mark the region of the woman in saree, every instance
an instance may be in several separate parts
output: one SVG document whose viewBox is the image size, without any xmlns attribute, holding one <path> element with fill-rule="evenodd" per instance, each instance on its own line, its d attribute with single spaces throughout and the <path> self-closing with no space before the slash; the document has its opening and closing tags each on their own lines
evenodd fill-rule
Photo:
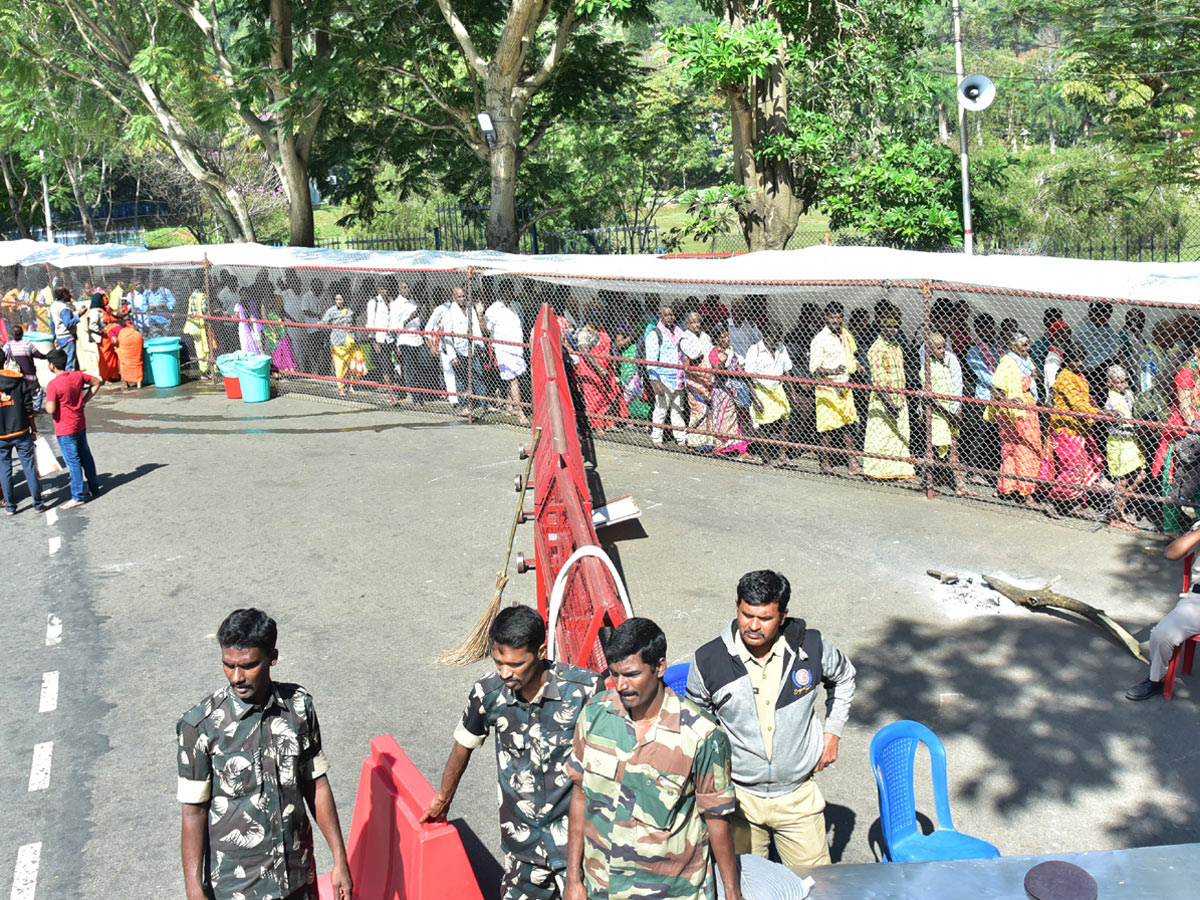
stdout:
<svg viewBox="0 0 1200 900">
<path fill-rule="evenodd" d="M 692 367 L 708 368 L 708 357 L 713 348 L 712 340 L 704 330 L 699 312 L 695 311 L 688 314 L 685 324 L 685 331 L 679 343 L 681 356 L 688 367 L 685 371 L 685 389 L 688 406 L 688 428 L 696 430 L 687 432 L 684 442 L 686 448 L 693 451 L 710 451 L 714 449 L 714 438 L 708 432 L 714 431 L 710 416 L 710 406 L 714 377 L 710 372 Z M 696 298 L 688 298 L 697 302 Z"/>
<path fill-rule="evenodd" d="M 735 454 L 742 457 L 748 456 L 749 442 L 741 437 L 738 400 L 739 396 L 747 406 L 750 402 L 750 392 L 748 384 L 733 374 L 742 371 L 742 361 L 732 349 L 728 329 L 723 327 L 718 332 L 715 345 L 709 352 L 707 366 L 720 373 L 713 375 L 709 404 L 709 430 L 713 432 L 713 452 L 717 454 Z"/>
<path fill-rule="evenodd" d="M 1091 402 L 1089 385 L 1085 375 L 1085 351 L 1079 345 L 1069 344 L 1063 350 L 1064 367 L 1058 372 L 1053 385 L 1053 407 L 1064 412 L 1050 415 L 1050 438 L 1053 447 L 1046 447 L 1046 458 L 1049 465 L 1042 472 L 1048 477 L 1053 477 L 1055 483 L 1047 493 L 1052 500 L 1061 502 L 1069 510 L 1081 508 L 1087 495 L 1086 488 L 1098 484 L 1102 488 L 1111 488 L 1111 484 L 1104 476 L 1105 460 L 1093 435 L 1095 420 L 1080 417 L 1069 413 L 1100 414 L 1101 410 Z"/>
<path fill-rule="evenodd" d="M 623 399 L 628 410 L 629 418 L 646 423 L 650 422 L 652 411 L 652 405 L 645 397 L 645 387 L 642 373 L 636 360 L 640 358 L 637 340 L 632 327 L 626 320 L 617 325 L 615 343 L 619 358 L 618 367 L 618 377 Z"/>
<path fill-rule="evenodd" d="M 1039 484 L 1025 479 L 1037 478 L 1041 467 L 1043 452 L 1039 415 L 1034 408 L 1037 401 L 1037 386 L 1034 366 L 1029 356 L 1031 342 L 1026 335 L 1018 330 L 1008 335 L 1008 350 L 998 363 L 993 374 L 992 400 L 1021 405 L 1014 407 L 988 406 L 984 413 L 984 419 L 997 425 L 1001 447 L 1001 467 L 996 490 L 997 496 L 1016 496 L 1025 506 L 1057 516 L 1052 507 L 1043 505 L 1034 499 Z"/>
<path fill-rule="evenodd" d="M 284 374 L 294 374 L 297 368 L 282 316 L 282 296 L 275 295 L 266 305 L 265 316 L 266 321 L 263 326 L 261 336 L 263 353 L 271 355 L 273 368 Z"/>
<path fill-rule="evenodd" d="M 208 309 L 208 299 L 203 290 L 197 289 L 190 294 L 187 301 L 187 316 L 183 330 L 184 337 L 189 338 L 193 344 L 192 351 L 198 365 L 198 371 L 202 376 L 208 373 L 212 351 L 209 338 Z"/>
<path fill-rule="evenodd" d="M 124 322 L 124 318 L 114 313 L 105 301 L 101 308 L 102 320 L 101 332 L 102 336 L 99 346 L 99 375 L 106 382 L 115 382 L 120 380 L 120 364 L 115 345 L 116 336 Z"/>
<path fill-rule="evenodd" d="M 1182 429 L 1197 425 L 1197 386 L 1200 381 L 1200 328 L 1193 321 L 1182 321 L 1177 324 L 1187 356 L 1174 376 L 1170 413 L 1160 438 L 1151 470 L 1152 477 L 1160 479 L 1160 492 L 1164 499 L 1171 496 L 1174 481 L 1179 477 L 1177 461 L 1179 445 L 1187 433 Z M 1163 504 L 1163 531 L 1169 535 L 1177 535 L 1181 532 L 1180 506 Z M 1163 372 L 1158 378 L 1163 379 L 1167 373 Z"/>
<path fill-rule="evenodd" d="M 251 299 L 243 299 L 239 297 L 233 308 L 233 317 L 239 320 L 238 325 L 238 333 L 240 348 L 243 352 L 255 354 L 262 354 L 262 335 L 263 327 L 257 303 Z"/>
<path fill-rule="evenodd" d="M 617 413 L 623 418 L 628 418 L 628 409 L 610 364 L 611 342 L 606 332 L 593 323 L 580 330 L 577 334 L 576 376 L 584 396 L 586 412 L 594 428 L 601 430 L 612 428 L 615 424 L 612 419 L 605 417 Z"/>
</svg>

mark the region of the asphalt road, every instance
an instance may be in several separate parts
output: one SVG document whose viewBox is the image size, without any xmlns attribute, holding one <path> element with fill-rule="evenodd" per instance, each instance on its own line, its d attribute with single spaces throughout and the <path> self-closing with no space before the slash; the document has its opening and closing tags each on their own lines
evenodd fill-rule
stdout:
<svg viewBox="0 0 1200 900">
<path fill-rule="evenodd" d="M 514 430 L 289 397 L 249 406 L 207 389 L 101 395 L 89 409 L 89 436 L 108 490 L 84 509 L 38 518 L 24 502 L 19 516 L 2 522 L 6 627 L 0 630 L 0 652 L 7 661 L 0 683 L 0 896 L 10 878 L 28 878 L 36 858 L 36 887 L 14 886 L 12 898 L 181 897 L 173 731 L 179 714 L 224 682 L 214 632 L 224 614 L 239 605 L 261 605 L 279 620 L 281 635 L 276 679 L 298 681 L 314 692 L 344 826 L 349 827 L 359 767 L 371 735 L 391 733 L 431 781 L 437 782 L 468 687 L 489 666 L 441 669 L 431 659 L 460 640 L 490 598 L 514 502 L 515 447 L 525 436 Z M 675 661 L 712 636 L 732 614 L 734 585 L 744 570 L 769 566 L 786 572 L 794 585 L 793 610 L 849 654 L 859 670 L 858 693 L 836 767 L 822 775 L 836 860 L 870 862 L 879 809 L 866 755 L 872 733 L 895 718 L 914 718 L 931 726 L 947 744 L 955 826 L 996 843 L 1006 855 L 1198 841 L 1200 739 L 1193 692 L 1185 682 L 1172 702 L 1128 703 L 1121 694 L 1145 669 L 1088 626 L 1013 609 L 994 615 L 967 615 L 937 599 L 927 568 L 1059 578 L 1055 589 L 1103 607 L 1141 637 L 1173 601 L 1179 573 L 1144 551 L 1148 538 L 1068 527 L 989 508 L 628 448 L 600 446 L 600 471 L 610 497 L 631 493 L 642 507 L 646 538 L 620 543 L 620 557 L 636 611 L 662 623 Z M 491 747 L 477 753 L 452 810 L 486 879 L 499 852 Z M 512 576 L 505 598 L 533 603 L 533 577 Z M 52 481 L 52 499 L 66 499 L 65 475 Z M 57 703 L 47 707 L 54 672 L 58 673 Z M 516 548 L 533 549 L 526 530 Z M 917 799 L 932 814 L 928 789 Z"/>
</svg>

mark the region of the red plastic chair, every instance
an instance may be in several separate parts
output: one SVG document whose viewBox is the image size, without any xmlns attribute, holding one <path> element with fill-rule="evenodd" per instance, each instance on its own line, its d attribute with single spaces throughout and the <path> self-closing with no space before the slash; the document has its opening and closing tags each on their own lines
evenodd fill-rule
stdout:
<svg viewBox="0 0 1200 900">
<path fill-rule="evenodd" d="M 1183 674 L 1188 675 L 1192 673 L 1193 662 L 1196 646 L 1200 641 L 1200 635 L 1194 635 L 1184 640 L 1180 646 L 1176 648 L 1164 676 L 1163 691 L 1164 698 L 1168 700 L 1173 698 L 1175 682 L 1182 655 Z M 1191 591 L 1191 574 L 1195 553 L 1186 556 L 1183 561 L 1182 594 Z"/>
</svg>

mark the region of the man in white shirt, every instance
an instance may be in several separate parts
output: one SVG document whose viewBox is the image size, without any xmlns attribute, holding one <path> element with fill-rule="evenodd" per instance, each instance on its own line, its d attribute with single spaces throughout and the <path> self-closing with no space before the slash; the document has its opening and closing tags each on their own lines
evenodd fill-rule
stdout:
<svg viewBox="0 0 1200 900">
<path fill-rule="evenodd" d="M 454 364 L 456 354 L 453 344 L 443 332 L 449 331 L 446 321 L 449 311 L 455 304 L 452 296 L 434 309 L 426 323 L 425 330 L 425 340 L 430 353 L 438 362 L 442 370 L 448 402 L 452 406 L 457 406 L 458 400 Z"/>
<path fill-rule="evenodd" d="M 790 425 L 795 393 L 791 383 L 778 380 L 792 371 L 793 365 L 789 351 L 781 336 L 781 329 L 777 323 L 769 321 L 763 327 L 763 338 L 751 346 L 746 355 L 744 366 L 746 373 L 764 377 L 754 379 L 751 421 L 765 439 L 792 441 Z M 787 448 L 779 444 L 760 443 L 761 455 L 766 465 L 770 465 L 772 459 L 782 463 L 788 459 Z"/>
<path fill-rule="evenodd" d="M 421 349 L 424 337 L 420 334 L 422 324 L 417 304 L 409 299 L 410 285 L 401 281 L 397 286 L 397 294 L 389 309 L 389 325 L 395 340 L 395 351 L 399 357 L 401 385 L 410 389 L 409 397 L 418 407 L 424 404 L 425 395 L 411 389 L 422 387 L 420 375 L 424 370 L 424 357 Z"/>
<path fill-rule="evenodd" d="M 391 295 L 393 286 L 388 278 L 381 286 L 372 279 L 366 285 L 369 297 L 366 308 L 365 322 L 367 326 L 379 329 L 373 335 L 376 346 L 371 354 L 372 380 L 378 383 L 395 384 L 395 343 L 389 332 L 391 315 L 389 302 L 385 295 Z"/>
</svg>

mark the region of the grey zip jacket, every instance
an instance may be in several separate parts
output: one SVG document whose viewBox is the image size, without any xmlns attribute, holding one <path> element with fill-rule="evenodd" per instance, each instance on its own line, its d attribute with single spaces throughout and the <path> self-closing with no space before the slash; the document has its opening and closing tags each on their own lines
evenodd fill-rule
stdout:
<svg viewBox="0 0 1200 900">
<path fill-rule="evenodd" d="M 819 631 L 807 629 L 803 619 L 789 618 L 778 640 L 783 642 L 784 653 L 780 694 L 776 704 L 772 756 L 767 758 L 750 676 L 734 645 L 735 621 L 695 652 L 685 695 L 714 717 L 727 733 L 732 749 L 732 779 L 737 787 L 757 796 L 772 797 L 791 793 L 810 777 L 824 749 L 824 733 L 840 736 L 848 717 L 855 689 L 855 669 L 849 659 L 831 643 L 822 640 Z M 826 719 L 823 726 L 816 710 L 817 683 L 823 684 L 826 691 Z"/>
</svg>

